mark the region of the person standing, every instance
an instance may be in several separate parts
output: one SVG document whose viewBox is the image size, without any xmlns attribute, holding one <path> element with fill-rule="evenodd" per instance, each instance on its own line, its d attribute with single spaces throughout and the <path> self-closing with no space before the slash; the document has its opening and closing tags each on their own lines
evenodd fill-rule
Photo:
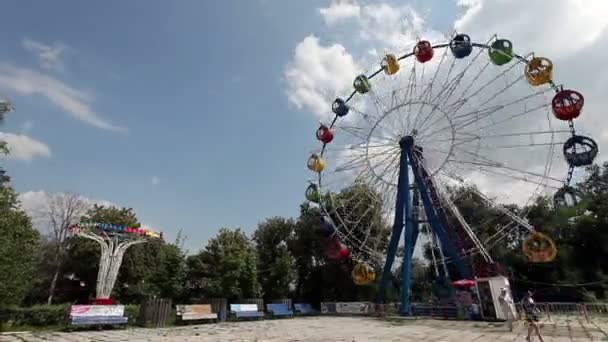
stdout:
<svg viewBox="0 0 608 342">
<path fill-rule="evenodd" d="M 514 315 L 512 310 L 513 300 L 508 292 L 507 288 L 501 288 L 501 292 L 498 299 L 505 319 L 509 328 L 509 331 L 512 332 L 513 330 L 513 325 Z"/>
<path fill-rule="evenodd" d="M 537 323 L 538 321 L 538 316 L 537 314 L 539 311 L 536 306 L 533 297 L 532 298 L 533 293 L 529 290 L 522 300 L 522 308 L 525 315 L 525 319 L 528 324 L 528 333 L 526 339 L 527 341 L 531 341 L 531 337 L 533 330 L 539 338 L 541 342 L 544 342 L 543 338 L 540 332 L 540 329 Z"/>
</svg>

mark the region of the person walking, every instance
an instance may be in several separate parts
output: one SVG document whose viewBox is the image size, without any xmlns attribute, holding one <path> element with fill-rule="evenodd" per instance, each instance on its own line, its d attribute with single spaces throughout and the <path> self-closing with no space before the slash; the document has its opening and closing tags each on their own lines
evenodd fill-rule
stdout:
<svg viewBox="0 0 608 342">
<path fill-rule="evenodd" d="M 540 332 L 540 329 L 538 325 L 538 316 L 537 314 L 539 311 L 536 306 L 535 302 L 532 296 L 534 294 L 529 290 L 522 300 L 522 308 L 525 315 L 525 319 L 528 324 L 528 333 L 526 339 L 527 341 L 531 341 L 532 334 L 533 330 L 539 338 L 541 342 L 544 342 L 543 338 Z"/>
<path fill-rule="evenodd" d="M 513 324 L 514 316 L 512 308 L 513 300 L 508 292 L 507 288 L 501 288 L 501 292 L 498 299 L 505 319 L 510 332 L 514 331 L 513 330 Z"/>
</svg>

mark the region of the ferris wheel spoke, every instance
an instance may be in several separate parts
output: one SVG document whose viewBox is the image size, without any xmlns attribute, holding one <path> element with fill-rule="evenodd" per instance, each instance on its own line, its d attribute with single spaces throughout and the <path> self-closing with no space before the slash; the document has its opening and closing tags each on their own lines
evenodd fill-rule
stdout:
<svg viewBox="0 0 608 342">
<path fill-rule="evenodd" d="M 338 129 L 337 130 L 344 132 L 357 139 L 356 143 L 361 144 L 365 144 L 367 140 L 367 132 L 364 131 L 364 129 L 358 127 L 350 126 L 340 126 L 336 128 Z M 327 147 L 326 149 L 332 149 L 328 147 Z"/>
<path fill-rule="evenodd" d="M 416 78 L 417 80 L 416 71 L 416 64 L 414 64 L 411 69 L 408 84 L 406 90 L 406 95 L 405 100 L 407 101 L 408 111 L 407 109 L 406 119 L 407 123 L 406 126 L 406 130 L 408 133 L 411 129 L 410 124 L 411 126 L 411 117 L 409 114 L 411 111 L 411 106 L 412 100 L 415 96 L 416 88 Z"/>
<path fill-rule="evenodd" d="M 488 128 L 493 127 L 499 124 L 507 122 L 534 112 L 548 106 L 548 104 L 541 104 L 531 108 L 526 108 L 521 112 L 513 114 L 503 120 L 497 121 L 492 122 L 484 126 L 479 127 L 475 127 L 475 130 L 480 131 Z M 461 122 L 453 126 L 455 130 L 459 131 L 472 125 L 491 115 L 499 109 L 494 110 L 488 110 L 483 113 L 483 116 L 478 116 L 467 121 Z M 431 134 L 435 134 L 443 130 L 452 128 L 449 126 L 444 126 L 437 130 L 430 133 Z"/>
<path fill-rule="evenodd" d="M 523 170 L 508 166 L 501 162 L 493 160 L 487 157 L 479 155 L 480 154 L 464 150 L 457 146 L 454 149 L 474 158 L 473 160 L 462 160 L 450 158 L 448 162 L 466 163 L 464 164 L 476 165 L 481 167 L 494 168 L 498 168 L 508 170 L 519 173 L 537 177 L 542 178 L 552 179 L 558 182 L 562 182 L 562 180 L 556 179 L 551 177 L 546 174 L 541 174 L 534 172 Z"/>
<path fill-rule="evenodd" d="M 490 66 L 490 62 L 488 60 L 482 68 L 478 67 L 479 71 L 469 82 L 467 87 L 464 89 L 459 97 L 448 104 L 447 105 L 447 100 L 444 105 L 447 111 L 453 113 L 457 113 L 458 111 L 467 101 L 465 97 L 469 91 L 481 76 L 486 69 Z"/>
<path fill-rule="evenodd" d="M 489 116 L 493 114 L 498 111 L 533 98 L 539 96 L 543 95 L 549 92 L 553 91 L 550 87 L 536 92 L 518 99 L 505 104 L 488 108 L 479 109 L 466 113 L 457 116 L 452 119 L 455 121 L 460 118 L 464 118 L 471 115 L 477 115 L 482 114 L 482 118 Z M 488 103 L 493 100 L 498 96 L 503 93 L 510 87 L 514 85 L 517 81 L 521 80 L 521 78 L 511 83 L 500 91 L 495 94 L 489 99 L 478 107 L 482 107 Z M 492 109 L 496 108 L 496 110 Z"/>
<path fill-rule="evenodd" d="M 467 161 L 451 159 L 447 161 L 450 163 L 475 166 L 469 170 L 488 173 L 499 176 L 502 176 L 538 185 L 549 186 L 546 182 L 547 180 L 551 180 L 562 185 L 563 180 L 558 179 L 537 173 L 499 165 L 483 162 Z M 511 174 L 506 172 L 509 171 L 518 173 L 520 174 Z M 555 189 L 559 188 L 559 186 L 553 186 Z M 533 176 L 533 179 L 529 178 Z"/>
<path fill-rule="evenodd" d="M 362 167 L 366 166 L 369 162 L 369 158 L 374 159 L 377 157 L 383 157 L 386 159 L 391 157 L 391 153 L 394 153 L 398 148 L 398 146 L 393 146 L 388 149 L 384 150 L 369 152 L 369 150 L 364 149 L 354 150 L 355 155 L 353 156 L 343 164 L 338 164 L 341 166 L 337 166 L 334 172 L 340 172 Z"/>
<path fill-rule="evenodd" d="M 563 142 L 552 142 L 550 143 L 534 143 L 524 144 L 504 145 L 500 145 L 496 146 L 496 145 L 491 146 L 481 145 L 480 148 L 488 150 L 493 149 L 506 149 L 523 148 L 538 147 L 543 146 L 541 147 L 551 146 L 562 145 L 565 143 Z"/>
<path fill-rule="evenodd" d="M 485 89 L 489 89 L 490 85 L 496 81 L 503 78 L 506 74 L 510 72 L 515 66 L 520 63 L 512 63 L 509 67 L 491 79 L 486 83 L 482 85 L 475 91 L 471 95 L 467 95 L 465 91 L 461 97 L 461 100 L 466 94 L 467 97 L 467 99 L 473 98 L 483 91 Z M 487 67 L 489 65 L 489 61 L 488 61 L 478 76 L 480 76 Z M 446 106 L 450 109 L 453 105 L 459 101 L 456 101 Z M 455 110 L 452 114 L 456 114 L 459 110 Z M 459 109 L 462 107 L 461 105 L 457 108 Z M 473 81 L 475 82 L 478 77 Z"/>
<path fill-rule="evenodd" d="M 445 60 L 446 54 L 447 56 L 448 49 L 444 49 L 444 51 L 442 55 L 438 65 L 435 69 L 433 76 L 430 81 L 423 90 L 422 94 L 421 95 L 420 100 L 424 101 L 428 101 L 430 96 L 431 96 L 433 88 L 434 85 L 444 60 Z"/>
<path fill-rule="evenodd" d="M 478 127 L 475 129 L 479 130 L 483 130 L 492 127 L 494 127 L 500 124 L 508 122 L 517 118 L 520 118 L 528 114 L 533 113 L 537 111 L 550 106 L 550 104 L 540 104 L 536 106 L 529 109 L 524 109 L 524 111 L 522 112 L 511 115 L 506 118 L 499 121 L 495 121 L 491 123 L 484 126 Z M 464 126 L 464 127 L 468 126 L 468 124 Z"/>
</svg>

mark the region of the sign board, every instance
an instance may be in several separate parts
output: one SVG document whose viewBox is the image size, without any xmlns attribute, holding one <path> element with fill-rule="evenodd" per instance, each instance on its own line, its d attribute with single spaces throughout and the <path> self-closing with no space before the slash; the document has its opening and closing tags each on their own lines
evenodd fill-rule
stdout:
<svg viewBox="0 0 608 342">
<path fill-rule="evenodd" d="M 124 305 L 72 305 L 70 315 L 74 317 L 75 316 L 81 317 L 104 316 L 124 316 Z"/>
</svg>

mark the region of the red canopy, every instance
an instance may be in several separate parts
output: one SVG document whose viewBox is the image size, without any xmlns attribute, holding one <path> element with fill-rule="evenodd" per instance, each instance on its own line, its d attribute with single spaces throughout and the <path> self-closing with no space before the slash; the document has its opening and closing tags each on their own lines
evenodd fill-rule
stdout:
<svg viewBox="0 0 608 342">
<path fill-rule="evenodd" d="M 469 288 L 475 286 L 476 282 L 474 280 L 466 279 L 461 279 L 451 283 L 453 286 L 458 287 L 462 287 Z"/>
</svg>

